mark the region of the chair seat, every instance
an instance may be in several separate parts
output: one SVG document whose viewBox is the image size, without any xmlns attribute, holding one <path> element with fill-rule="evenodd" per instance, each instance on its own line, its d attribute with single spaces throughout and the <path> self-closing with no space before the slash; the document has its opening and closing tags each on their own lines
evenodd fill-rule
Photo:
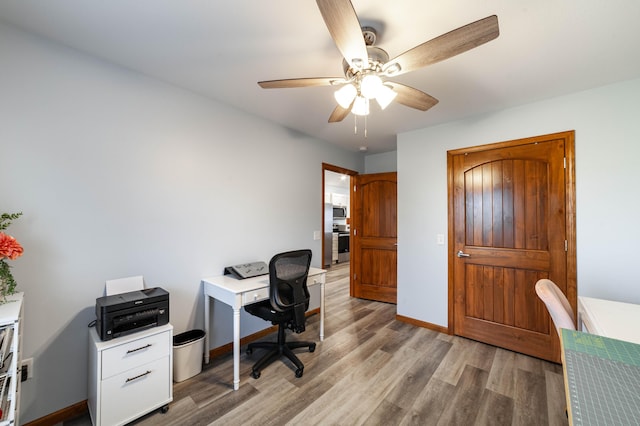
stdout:
<svg viewBox="0 0 640 426">
<path fill-rule="evenodd" d="M 290 316 L 290 312 L 279 312 L 274 310 L 269 300 L 264 301 L 244 306 L 246 312 L 250 313 L 252 315 L 256 316 L 273 323 L 278 323 L 287 320 Z"/>
</svg>

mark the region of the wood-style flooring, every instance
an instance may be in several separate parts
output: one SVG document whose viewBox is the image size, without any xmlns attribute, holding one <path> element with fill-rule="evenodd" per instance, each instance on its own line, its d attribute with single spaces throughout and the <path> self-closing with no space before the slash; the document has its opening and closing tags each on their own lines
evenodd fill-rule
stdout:
<svg viewBox="0 0 640 426">
<path fill-rule="evenodd" d="M 349 298 L 348 265 L 330 267 L 326 287 L 325 339 L 317 344 L 315 352 L 298 351 L 299 357 L 305 365 L 304 376 L 297 379 L 290 364 L 277 361 L 265 369 L 257 380 L 250 377 L 251 366 L 261 353 L 258 349 L 253 355 L 241 354 L 241 382 L 239 391 L 232 391 L 233 362 L 230 354 L 212 360 L 199 375 L 174 385 L 174 399 L 167 413 L 153 412 L 133 423 L 140 426 L 155 425 L 567 425 L 562 366 L 455 336 L 451 336 L 397 321 L 395 305 Z M 291 337 L 318 341 L 319 317 L 315 315 L 308 319 L 307 332 Z M 91 424 L 88 415 L 63 425 L 83 426 Z"/>
</svg>

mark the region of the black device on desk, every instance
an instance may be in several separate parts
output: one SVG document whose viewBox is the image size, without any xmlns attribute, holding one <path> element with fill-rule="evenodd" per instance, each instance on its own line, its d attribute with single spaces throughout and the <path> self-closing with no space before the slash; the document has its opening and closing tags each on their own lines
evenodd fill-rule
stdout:
<svg viewBox="0 0 640 426">
<path fill-rule="evenodd" d="M 246 263 L 233 266 L 226 267 L 224 271 L 224 275 L 230 274 L 234 276 L 239 279 L 244 279 L 267 274 L 269 273 L 269 269 L 266 263 L 261 261 Z"/>
<path fill-rule="evenodd" d="M 104 341 L 134 333 L 146 329 L 167 324 L 169 320 L 169 293 L 160 287 L 146 289 L 96 298 L 96 330 L 100 338 Z"/>
</svg>

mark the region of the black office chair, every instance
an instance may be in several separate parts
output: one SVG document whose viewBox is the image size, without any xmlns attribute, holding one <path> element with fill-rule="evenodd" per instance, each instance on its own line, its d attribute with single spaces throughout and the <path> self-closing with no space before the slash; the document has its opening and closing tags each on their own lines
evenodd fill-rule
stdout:
<svg viewBox="0 0 640 426">
<path fill-rule="evenodd" d="M 267 353 L 254 364 L 251 375 L 256 379 L 260 377 L 261 370 L 275 360 L 284 355 L 296 366 L 295 377 L 302 377 L 304 368 L 303 364 L 293 352 L 292 349 L 304 347 L 308 347 L 310 353 L 315 351 L 316 342 L 304 342 L 300 341 L 286 342 L 286 330 L 289 329 L 296 333 L 302 333 L 305 329 L 305 313 L 308 309 L 310 296 L 306 283 L 312 255 L 311 250 L 298 250 L 277 254 L 271 259 L 269 265 L 270 293 L 270 299 L 245 306 L 245 310 L 251 314 L 272 322 L 273 325 L 278 325 L 278 333 L 277 342 L 257 342 L 248 344 L 247 354 L 251 354 L 255 348 L 269 349 Z"/>
</svg>

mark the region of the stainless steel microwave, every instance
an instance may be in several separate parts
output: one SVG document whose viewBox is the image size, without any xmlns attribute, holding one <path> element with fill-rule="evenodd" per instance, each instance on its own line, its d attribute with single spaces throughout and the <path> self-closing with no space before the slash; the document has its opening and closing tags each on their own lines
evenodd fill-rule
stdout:
<svg viewBox="0 0 640 426">
<path fill-rule="evenodd" d="M 347 208 L 345 207 L 337 206 L 333 206 L 333 218 L 336 219 L 342 219 L 347 217 Z"/>
</svg>

